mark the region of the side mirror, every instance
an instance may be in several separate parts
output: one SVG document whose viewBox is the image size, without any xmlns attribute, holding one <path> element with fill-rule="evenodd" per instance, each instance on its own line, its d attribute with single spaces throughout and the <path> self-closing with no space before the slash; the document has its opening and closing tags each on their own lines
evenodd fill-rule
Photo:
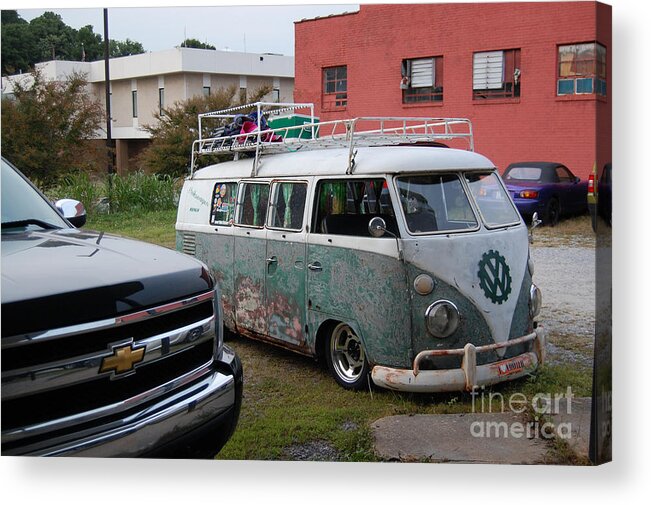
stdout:
<svg viewBox="0 0 651 505">
<path fill-rule="evenodd" d="M 387 232 L 386 227 L 386 223 L 383 218 L 379 217 L 375 217 L 370 220 L 368 227 L 369 234 L 373 237 L 376 238 L 382 237 Z"/>
<path fill-rule="evenodd" d="M 532 217 L 532 222 L 531 226 L 529 230 L 529 243 L 533 245 L 533 230 L 543 222 L 539 219 L 537 211 L 536 213 L 535 211 Z"/>
<path fill-rule="evenodd" d="M 71 224 L 77 228 L 81 227 L 86 223 L 87 215 L 83 204 L 77 200 L 71 199 L 62 199 L 55 202 L 55 206 L 62 216 L 68 220 Z"/>
</svg>

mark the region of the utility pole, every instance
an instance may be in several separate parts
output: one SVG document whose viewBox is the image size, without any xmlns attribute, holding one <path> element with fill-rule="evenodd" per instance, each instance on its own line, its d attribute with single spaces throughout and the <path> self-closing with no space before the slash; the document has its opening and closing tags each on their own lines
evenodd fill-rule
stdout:
<svg viewBox="0 0 651 505">
<path fill-rule="evenodd" d="M 114 172 L 114 148 L 112 136 L 112 121 L 111 117 L 110 88 L 109 59 L 109 43 L 108 20 L 108 8 L 103 8 L 104 30 L 104 51 L 105 73 L 105 90 L 106 112 L 106 132 L 107 136 L 106 143 L 108 162 L 107 168 L 109 195 L 109 210 L 112 203 L 112 179 Z"/>
</svg>

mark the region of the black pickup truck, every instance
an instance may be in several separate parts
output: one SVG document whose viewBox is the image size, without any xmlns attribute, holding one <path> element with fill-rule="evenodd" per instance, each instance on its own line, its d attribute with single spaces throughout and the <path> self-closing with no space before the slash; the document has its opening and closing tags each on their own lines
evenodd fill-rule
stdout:
<svg viewBox="0 0 651 505">
<path fill-rule="evenodd" d="M 236 354 L 223 344 L 222 318 L 219 292 L 203 263 L 169 249 L 97 232 L 78 230 L 71 222 L 81 225 L 86 219 L 82 204 L 68 202 L 66 212 L 51 204 L 14 166 L 2 158 L 2 259 L 1 268 L 2 324 L 1 328 L 2 376 L 2 455 L 194 458 L 213 457 L 226 442 L 237 425 L 242 395 L 242 366 Z"/>
</svg>

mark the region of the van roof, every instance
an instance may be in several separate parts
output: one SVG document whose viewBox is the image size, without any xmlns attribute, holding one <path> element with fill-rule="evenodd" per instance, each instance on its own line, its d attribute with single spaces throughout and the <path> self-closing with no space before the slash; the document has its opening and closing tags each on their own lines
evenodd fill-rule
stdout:
<svg viewBox="0 0 651 505">
<path fill-rule="evenodd" d="M 448 148 L 416 146 L 392 146 L 390 147 L 361 147 L 356 150 L 354 170 L 355 175 L 387 173 L 411 173 L 427 171 L 483 170 L 493 170 L 496 166 L 484 156 L 470 151 Z M 262 157 L 257 170 L 257 178 L 347 175 L 349 150 L 340 148 L 291 152 L 266 156 Z M 246 178 L 251 176 L 255 159 L 251 157 L 233 161 L 219 163 L 200 169 L 194 173 L 193 179 Z"/>
</svg>

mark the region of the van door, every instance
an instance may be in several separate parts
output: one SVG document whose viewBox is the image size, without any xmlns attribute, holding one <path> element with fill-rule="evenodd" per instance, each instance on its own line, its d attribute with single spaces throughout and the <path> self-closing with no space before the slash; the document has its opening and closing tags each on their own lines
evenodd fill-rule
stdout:
<svg viewBox="0 0 651 505">
<path fill-rule="evenodd" d="M 260 334 L 266 334 L 267 326 L 265 291 L 266 263 L 266 231 L 264 227 L 269 199 L 269 184 L 257 182 L 242 182 L 239 187 L 235 220 L 236 226 L 234 230 L 234 273 L 235 313 L 238 330 L 246 330 Z"/>
<path fill-rule="evenodd" d="M 410 324 L 411 320 L 405 266 L 400 257 L 397 238 L 400 234 L 384 178 L 350 179 L 340 180 L 321 180 L 316 187 L 315 214 L 308 239 L 307 259 L 308 279 L 307 300 L 309 324 L 316 325 L 327 320 L 349 324 L 363 341 L 368 363 L 405 363 L 409 361 L 410 347 Z M 373 217 L 382 217 L 388 231 L 382 238 L 372 238 L 367 227 Z"/>
<path fill-rule="evenodd" d="M 306 320 L 305 311 L 305 278 L 306 264 L 305 205 L 308 186 L 306 182 L 284 181 L 276 181 L 272 185 L 270 212 L 268 219 L 266 269 L 267 335 L 292 346 L 307 347 L 304 329 Z"/>
</svg>

